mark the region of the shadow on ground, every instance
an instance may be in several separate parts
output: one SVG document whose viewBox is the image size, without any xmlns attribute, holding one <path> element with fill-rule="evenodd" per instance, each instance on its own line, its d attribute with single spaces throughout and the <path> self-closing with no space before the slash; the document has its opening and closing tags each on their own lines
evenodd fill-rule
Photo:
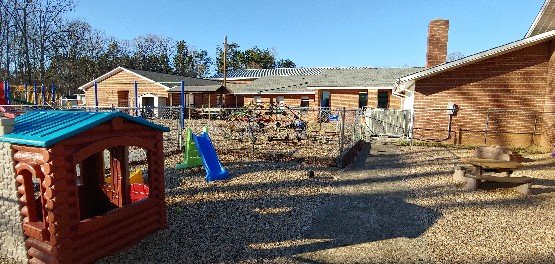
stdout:
<svg viewBox="0 0 555 264">
<path fill-rule="evenodd" d="M 332 248 L 400 237 L 415 238 L 422 234 L 433 224 L 440 214 L 434 210 L 405 202 L 402 198 L 374 195 L 346 196 L 333 197 L 331 203 L 316 214 L 315 220 L 305 235 L 305 239 L 323 239 L 328 241 L 300 246 L 296 249 L 296 253 L 316 251 Z"/>
</svg>

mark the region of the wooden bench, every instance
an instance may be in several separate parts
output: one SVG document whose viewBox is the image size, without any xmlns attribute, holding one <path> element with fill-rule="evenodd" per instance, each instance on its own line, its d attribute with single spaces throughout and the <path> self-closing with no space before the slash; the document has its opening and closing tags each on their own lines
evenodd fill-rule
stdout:
<svg viewBox="0 0 555 264">
<path fill-rule="evenodd" d="M 499 183 L 497 187 L 507 188 L 511 188 L 521 193 L 526 195 L 531 193 L 531 186 L 534 179 L 529 177 L 524 176 L 520 177 L 500 177 L 488 175 L 480 175 L 472 174 L 467 172 L 463 174 L 464 181 L 466 184 L 466 189 L 471 190 L 476 190 L 479 186 L 482 181 L 486 181 L 495 182 Z"/>
</svg>

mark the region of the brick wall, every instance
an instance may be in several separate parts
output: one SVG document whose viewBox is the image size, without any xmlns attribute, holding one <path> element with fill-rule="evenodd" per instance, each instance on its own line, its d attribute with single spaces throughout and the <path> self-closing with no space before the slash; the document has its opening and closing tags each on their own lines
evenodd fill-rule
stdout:
<svg viewBox="0 0 555 264">
<path fill-rule="evenodd" d="M 359 92 L 368 91 L 366 90 L 346 90 L 341 89 L 341 90 L 337 89 L 339 90 L 329 90 L 331 94 L 330 96 L 331 108 L 340 108 L 344 107 L 348 109 L 358 108 L 359 106 Z"/>
<path fill-rule="evenodd" d="M 315 90 L 315 101 L 319 106 L 320 96 L 321 91 L 330 91 L 330 100 L 331 108 L 340 108 L 344 107 L 348 109 L 353 109 L 359 107 L 359 92 L 368 92 L 368 96 L 367 107 L 372 108 L 376 108 L 378 103 L 378 92 L 389 92 L 389 104 L 388 108 L 397 108 L 397 109 L 401 107 L 401 99 L 397 97 L 392 96 L 391 89 L 382 89 L 378 90 L 372 89 L 368 90 L 350 89 L 337 89 L 333 90 Z"/>
<path fill-rule="evenodd" d="M 21 215 L 19 209 L 18 196 L 18 192 L 16 187 L 13 154 L 10 143 L 0 143 L 0 173 L 2 173 L 0 176 L 0 255 L 6 256 L 14 259 L 22 263 L 27 261 L 27 252 L 24 243 L 24 238 L 21 223 Z"/>
<path fill-rule="evenodd" d="M 163 87 L 153 83 L 143 83 L 148 80 L 141 79 L 134 75 L 125 71 L 121 71 L 97 84 L 98 90 L 98 96 L 99 106 L 118 106 L 118 91 L 129 91 L 128 97 L 129 107 L 135 107 L 134 96 L 134 86 L 133 82 L 135 81 L 139 82 L 138 87 L 138 97 L 147 94 L 151 94 L 167 98 L 168 94 Z M 95 106 L 95 92 L 94 85 L 85 91 L 87 100 L 86 105 L 89 106 Z"/>
<path fill-rule="evenodd" d="M 446 111 L 419 110 L 418 108 L 441 108 L 446 109 L 448 101 L 456 103 L 461 109 L 452 120 L 452 131 L 463 131 L 463 135 L 455 135 L 449 140 L 463 144 L 480 145 L 484 144 L 484 134 L 487 115 L 486 109 L 522 110 L 533 112 L 543 112 L 546 99 L 548 63 L 551 49 L 551 43 L 541 43 L 536 45 L 502 55 L 423 79 L 416 82 L 415 104 L 416 111 L 415 124 L 415 136 L 437 138 L 441 138 L 447 135 L 447 126 L 448 116 Z M 530 118 L 530 114 L 508 114 L 496 113 L 498 117 L 489 120 L 488 145 L 495 144 L 525 147 L 531 144 L 539 144 L 537 137 L 532 139 L 531 135 L 522 135 L 507 133 L 494 135 L 493 132 L 522 130 L 522 126 L 533 130 L 535 118 Z M 548 97 L 553 99 L 553 92 Z M 541 124 L 536 129 L 542 129 Z"/>
<path fill-rule="evenodd" d="M 545 132 L 542 138 L 542 144 L 550 147 L 555 141 L 555 41 L 551 41 L 548 54 L 549 58 L 548 67 L 547 80 L 545 88 L 545 95 L 544 112 L 549 112 L 552 114 L 545 114 L 542 125 Z"/>
<path fill-rule="evenodd" d="M 449 25 L 449 21 L 441 19 L 435 19 L 430 22 L 428 30 L 427 52 L 426 57 L 426 69 L 446 62 L 447 52 L 448 35 Z"/>
<path fill-rule="evenodd" d="M 230 108 L 241 107 L 245 105 L 245 102 L 244 95 L 240 95 L 226 94 L 224 99 L 225 101 L 225 106 L 226 108 Z"/>
</svg>

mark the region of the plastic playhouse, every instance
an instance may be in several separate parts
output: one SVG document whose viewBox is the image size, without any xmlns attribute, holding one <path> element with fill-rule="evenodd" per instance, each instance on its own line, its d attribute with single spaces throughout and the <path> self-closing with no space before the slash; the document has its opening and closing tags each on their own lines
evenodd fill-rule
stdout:
<svg viewBox="0 0 555 264">
<path fill-rule="evenodd" d="M 117 112 L 35 111 L 16 117 L 13 132 L 0 136 L 3 172 L 0 178 L 6 187 L 14 186 L 14 192 L 1 192 L 0 201 L 15 201 L 6 212 L 17 218 L 22 234 L 18 239 L 16 235 L 0 242 L 0 247 L 9 248 L 15 257 L 27 256 L 29 263 L 90 263 L 130 247 L 154 231 L 167 227 L 166 207 L 164 189 L 164 170 L 163 133 L 170 130 L 145 120 Z M 130 183 L 129 160 L 130 145 L 147 151 L 148 179 L 145 183 Z M 104 170 L 105 153 L 109 153 L 109 171 Z M 107 173 L 111 180 L 106 183 Z M 16 226 L 9 222 L 7 226 Z M 18 231 L 12 228 L 14 235 Z"/>
</svg>

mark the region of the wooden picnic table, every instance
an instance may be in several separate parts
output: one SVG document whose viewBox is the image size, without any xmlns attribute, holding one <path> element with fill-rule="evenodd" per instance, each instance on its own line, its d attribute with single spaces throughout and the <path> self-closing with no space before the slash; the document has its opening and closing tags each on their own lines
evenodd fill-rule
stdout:
<svg viewBox="0 0 555 264">
<path fill-rule="evenodd" d="M 515 169 L 519 169 L 525 166 L 521 163 L 513 161 L 500 160 L 483 158 L 463 158 L 462 161 L 473 166 L 473 173 L 477 175 L 482 175 L 484 171 L 505 172 L 507 177 L 509 177 Z"/>
</svg>

